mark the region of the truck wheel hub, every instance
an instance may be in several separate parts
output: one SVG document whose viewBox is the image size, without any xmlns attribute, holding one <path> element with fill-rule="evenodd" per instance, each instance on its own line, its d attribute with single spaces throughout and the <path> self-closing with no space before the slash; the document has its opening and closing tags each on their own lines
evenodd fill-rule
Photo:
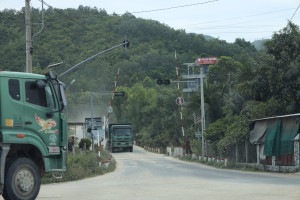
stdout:
<svg viewBox="0 0 300 200">
<path fill-rule="evenodd" d="M 26 192 L 30 191 L 33 187 L 34 183 L 34 179 L 32 173 L 28 170 L 22 169 L 24 170 L 20 170 L 16 178 L 16 183 L 17 181 L 18 188 L 25 192 Z"/>
</svg>

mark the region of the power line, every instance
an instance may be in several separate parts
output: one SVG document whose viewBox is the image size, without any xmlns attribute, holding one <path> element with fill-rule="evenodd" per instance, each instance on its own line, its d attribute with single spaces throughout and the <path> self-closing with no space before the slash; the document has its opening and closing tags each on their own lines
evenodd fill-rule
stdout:
<svg viewBox="0 0 300 200">
<path fill-rule="evenodd" d="M 65 18 L 82 27 L 87 30 L 96 34 L 96 35 L 100 35 L 100 34 L 90 29 L 90 28 L 83 24 L 79 22 L 75 19 L 71 17 L 68 16 L 61 11 L 56 8 L 55 8 L 44 1 L 43 2 L 44 4 L 55 11 L 56 12 Z M 42 2 L 42 0 L 38 0 L 41 2 Z"/>
<path fill-rule="evenodd" d="M 221 32 L 207 33 L 202 33 L 205 34 L 221 34 L 219 33 L 226 34 L 230 34 L 245 33 L 250 34 L 265 33 L 272 33 L 275 31 L 250 31 L 252 32 L 246 31 L 248 32 Z"/>
<path fill-rule="evenodd" d="M 248 18 L 260 16 L 266 15 L 273 14 L 277 13 L 282 12 L 293 10 L 294 9 L 282 9 L 284 10 L 280 10 L 269 12 L 268 12 L 257 14 L 250 15 L 246 16 L 242 16 L 238 17 L 230 18 L 219 20 L 210 21 L 197 23 L 191 24 L 186 26 L 193 26 L 198 25 L 211 23 L 223 21 L 236 20 L 238 20 L 244 18 Z"/>
<path fill-rule="evenodd" d="M 298 10 L 300 6 L 300 4 L 299 4 L 293 15 L 290 20 L 291 22 L 293 18 Z"/>
<path fill-rule="evenodd" d="M 235 24 L 231 24 L 229 25 L 223 25 L 217 26 L 205 27 L 197 28 L 197 27 L 189 29 L 187 30 L 195 30 L 202 29 L 200 30 L 215 29 L 232 29 L 237 28 L 241 29 L 250 28 L 254 29 L 256 28 L 269 27 L 274 28 L 274 25 L 268 24 L 270 25 L 250 25 L 246 26 L 248 25 L 242 26 L 235 26 Z M 281 27 L 286 25 L 285 24 L 276 24 L 277 27 Z M 243 23 L 238 23 L 241 24 L 245 24 Z"/>
<path fill-rule="evenodd" d="M 211 0 L 213 1 L 209 1 L 197 3 L 184 5 L 179 6 L 175 6 L 166 8 L 157 9 L 149 10 L 142 11 L 130 12 L 133 14 L 145 13 L 150 12 L 154 12 L 168 10 L 180 8 L 188 7 L 192 6 L 201 5 L 209 3 L 212 3 L 220 0 Z"/>
</svg>

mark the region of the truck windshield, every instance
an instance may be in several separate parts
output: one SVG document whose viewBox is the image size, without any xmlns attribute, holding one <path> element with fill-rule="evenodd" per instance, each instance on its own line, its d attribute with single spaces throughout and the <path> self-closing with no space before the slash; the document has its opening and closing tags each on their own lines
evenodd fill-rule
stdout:
<svg viewBox="0 0 300 200">
<path fill-rule="evenodd" d="M 129 128 L 116 128 L 115 130 L 114 128 L 113 135 L 116 136 L 131 136 L 131 129 Z"/>
</svg>

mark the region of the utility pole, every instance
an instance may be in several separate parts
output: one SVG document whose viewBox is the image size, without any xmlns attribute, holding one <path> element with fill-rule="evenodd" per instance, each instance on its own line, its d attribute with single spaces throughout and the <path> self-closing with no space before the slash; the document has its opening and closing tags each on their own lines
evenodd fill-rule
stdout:
<svg viewBox="0 0 300 200">
<path fill-rule="evenodd" d="M 180 83 L 179 79 L 178 64 L 177 60 L 176 51 L 175 52 L 176 68 L 177 82 L 178 94 L 178 98 L 181 98 L 180 90 L 180 86 L 179 82 Z M 179 104 L 180 117 L 181 121 L 182 135 L 184 139 L 185 142 L 185 134 L 183 124 L 183 120 L 182 107 L 182 103 Z"/>
<path fill-rule="evenodd" d="M 94 129 L 93 112 L 93 93 L 92 92 L 90 93 L 91 99 L 91 126 L 92 140 L 92 151 L 94 151 L 94 141 L 93 132 L 92 132 Z"/>
<path fill-rule="evenodd" d="M 25 0 L 25 17 L 26 35 L 26 72 L 28 73 L 32 73 L 32 49 L 31 32 L 31 27 L 30 10 L 30 0 Z"/>
<path fill-rule="evenodd" d="M 228 73 L 228 77 L 229 89 L 229 93 L 231 99 L 231 75 L 232 74 Z"/>
<path fill-rule="evenodd" d="M 204 94 L 203 83 L 204 75 L 203 70 L 204 66 L 202 65 L 200 65 L 200 76 L 201 92 L 201 119 L 202 127 L 201 125 L 202 129 L 202 155 L 204 156 L 206 155 L 206 151 L 204 138 L 205 124 L 205 116 L 204 99 Z"/>
</svg>

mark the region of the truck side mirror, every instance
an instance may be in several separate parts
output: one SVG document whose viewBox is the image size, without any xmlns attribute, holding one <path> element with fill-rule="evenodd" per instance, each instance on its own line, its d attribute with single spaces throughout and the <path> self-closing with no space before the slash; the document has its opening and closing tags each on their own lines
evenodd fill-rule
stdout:
<svg viewBox="0 0 300 200">
<path fill-rule="evenodd" d="M 61 94 L 62 102 L 64 106 L 67 106 L 67 103 L 65 91 L 63 85 L 60 85 L 60 90 Z"/>
<path fill-rule="evenodd" d="M 47 86 L 46 85 L 45 81 L 41 80 L 37 80 L 36 83 L 36 87 L 39 89 L 43 89 Z"/>
</svg>

